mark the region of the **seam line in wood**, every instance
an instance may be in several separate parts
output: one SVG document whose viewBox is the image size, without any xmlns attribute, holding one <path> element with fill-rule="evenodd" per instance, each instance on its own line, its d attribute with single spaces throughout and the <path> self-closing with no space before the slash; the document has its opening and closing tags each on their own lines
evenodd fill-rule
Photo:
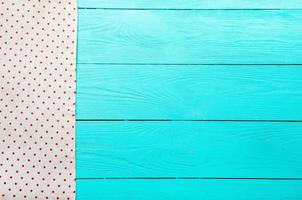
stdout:
<svg viewBox="0 0 302 200">
<path fill-rule="evenodd" d="M 302 179 L 302 178 L 257 178 L 259 177 L 255 178 L 246 177 L 240 178 L 222 177 L 103 177 L 99 178 L 75 178 L 78 180 L 274 180 L 278 181 L 282 180 L 286 181 L 287 180 L 294 180 L 301 181 Z"/>
<path fill-rule="evenodd" d="M 86 9 L 93 10 L 151 10 L 170 11 L 221 11 L 219 10 L 226 11 L 266 11 L 270 11 L 289 10 L 302 10 L 302 8 L 224 8 L 226 9 L 220 8 L 202 8 L 198 9 L 192 8 L 193 9 L 187 8 L 114 8 L 106 7 L 101 8 L 83 7 L 78 7 L 78 9 L 83 10 L 88 10 Z"/>
<path fill-rule="evenodd" d="M 169 66 L 189 66 L 187 65 L 196 66 L 194 65 L 199 66 L 302 66 L 302 64 L 218 64 L 212 64 L 194 63 L 190 64 L 182 63 L 76 63 L 79 65 L 122 65 L 143 65 L 151 65 L 160 66 L 164 65 Z"/>
<path fill-rule="evenodd" d="M 96 122 L 94 121 L 103 122 L 174 122 L 172 121 L 181 122 L 257 122 L 276 123 L 301 123 L 302 121 L 302 120 L 218 120 L 207 120 L 197 119 L 189 120 L 165 119 L 78 119 L 75 121 L 82 122 Z"/>
</svg>

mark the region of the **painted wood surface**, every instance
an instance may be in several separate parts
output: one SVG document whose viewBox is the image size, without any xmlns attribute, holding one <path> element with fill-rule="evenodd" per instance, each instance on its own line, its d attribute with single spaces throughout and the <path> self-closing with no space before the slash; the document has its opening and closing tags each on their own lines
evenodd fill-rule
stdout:
<svg viewBox="0 0 302 200">
<path fill-rule="evenodd" d="M 120 200 L 124 199 L 139 200 L 182 200 L 186 199 L 193 200 L 262 200 L 301 200 L 302 192 L 302 181 L 277 181 L 255 180 L 78 180 L 77 183 L 78 190 L 77 195 L 77 200 Z"/>
<path fill-rule="evenodd" d="M 231 8 L 240 9 L 263 9 L 294 8 L 302 8 L 301 1 L 299 0 L 261 0 L 263 1 L 257 0 L 79 0 L 78 3 L 80 8 L 127 8 L 134 9 L 132 8 L 151 9 L 233 9 Z"/>
<path fill-rule="evenodd" d="M 185 64 L 302 64 L 302 10 L 244 10 L 231 10 L 227 11 L 219 10 L 211 11 L 207 10 L 189 11 L 161 10 L 108 10 L 91 9 L 87 10 L 79 10 L 78 63 L 130 63 Z"/>
<path fill-rule="evenodd" d="M 266 0 L 262 1 L 248 0 L 191 0 L 187 1 L 179 0 L 79 0 L 79 14 L 77 92 L 77 196 L 78 200 L 102 199 L 106 200 L 121 199 L 154 200 L 202 199 L 213 200 L 302 200 L 302 123 L 287 120 L 302 120 L 302 69 L 299 64 L 302 64 L 302 5 L 300 0 Z M 223 120 L 219 121 L 185 121 L 187 120 Z M 233 120 L 253 120 L 248 122 L 231 121 Z"/>
<path fill-rule="evenodd" d="M 261 178 L 265 177 L 282 178 L 302 178 L 302 123 L 276 123 L 236 122 L 232 123 L 226 122 L 77 122 L 77 178 L 131 177 L 229 177 L 244 177 Z"/>
<path fill-rule="evenodd" d="M 78 64 L 77 116 L 78 119 L 159 119 L 230 120 L 302 120 L 302 68 L 295 66 L 180 66 L 159 65 L 155 66 L 146 65 L 142 66 L 128 65 L 112 65 Z"/>
</svg>

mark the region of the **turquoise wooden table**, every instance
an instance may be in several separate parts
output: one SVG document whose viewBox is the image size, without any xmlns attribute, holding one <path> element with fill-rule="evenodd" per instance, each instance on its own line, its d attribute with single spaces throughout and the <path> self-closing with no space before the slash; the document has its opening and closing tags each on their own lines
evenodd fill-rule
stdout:
<svg viewBox="0 0 302 200">
<path fill-rule="evenodd" d="M 77 200 L 183 200 L 302 200 L 302 7 L 301 0 L 267 0 L 263 1 L 247 0 L 109 0 L 79 0 L 77 87 Z"/>
</svg>

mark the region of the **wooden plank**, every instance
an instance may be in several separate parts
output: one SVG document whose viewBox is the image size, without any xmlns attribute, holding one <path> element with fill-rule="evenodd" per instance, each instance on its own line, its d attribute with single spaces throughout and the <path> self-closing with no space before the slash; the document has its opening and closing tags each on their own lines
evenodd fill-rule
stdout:
<svg viewBox="0 0 302 200">
<path fill-rule="evenodd" d="M 244 11 L 240 10 L 192 11 L 158 10 L 109 10 L 88 9 L 79 11 L 78 52 L 78 63 L 131 63 L 186 64 L 302 64 L 302 10 L 252 10 Z"/>
<path fill-rule="evenodd" d="M 216 177 L 222 178 L 227 177 L 238 177 L 259 178 L 265 177 L 281 178 L 302 178 L 302 123 L 288 123 L 222 122 L 77 122 L 77 178 L 120 177 Z"/>
<path fill-rule="evenodd" d="M 165 1 L 157 0 L 78 0 L 79 7 L 90 8 L 121 8 L 152 9 L 262 9 L 295 8 L 302 8 L 301 1 L 299 0 L 267 0 L 263 1 L 257 0 L 204 0 L 163 0 Z"/>
<path fill-rule="evenodd" d="M 167 66 L 159 65 L 155 66 L 111 65 L 79 64 L 77 75 L 77 119 L 196 119 L 215 120 L 219 119 L 228 120 L 302 120 L 302 67 L 288 66 Z"/>
<path fill-rule="evenodd" d="M 285 181 L 251 180 L 77 180 L 77 200 L 84 200 L 98 199 L 107 200 L 119 200 L 123 199 L 140 200 L 185 200 L 198 200 L 202 199 L 211 200 L 278 200 L 301 200 L 302 194 L 302 181 Z"/>
</svg>

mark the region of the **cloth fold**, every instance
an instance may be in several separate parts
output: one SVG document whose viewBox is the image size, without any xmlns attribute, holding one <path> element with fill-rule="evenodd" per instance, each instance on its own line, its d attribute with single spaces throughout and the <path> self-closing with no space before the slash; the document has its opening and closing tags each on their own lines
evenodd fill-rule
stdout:
<svg viewBox="0 0 302 200">
<path fill-rule="evenodd" d="M 0 196 L 0 200 L 47 199 L 75 199 L 75 118 L 76 58 L 77 8 L 75 0 L 0 0 Z"/>
</svg>

